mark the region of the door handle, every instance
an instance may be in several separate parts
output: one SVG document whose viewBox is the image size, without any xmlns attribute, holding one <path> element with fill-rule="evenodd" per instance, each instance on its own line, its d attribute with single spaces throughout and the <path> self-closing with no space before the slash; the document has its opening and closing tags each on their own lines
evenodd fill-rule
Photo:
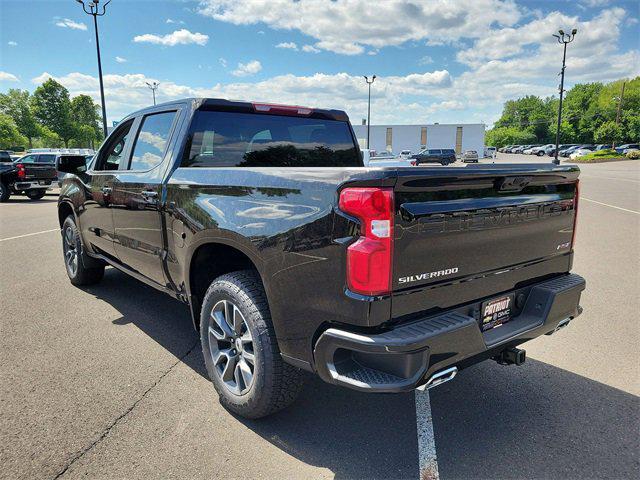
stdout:
<svg viewBox="0 0 640 480">
<path fill-rule="evenodd" d="M 141 193 L 142 197 L 148 200 L 157 198 L 158 195 L 156 191 L 142 191 Z"/>
<path fill-rule="evenodd" d="M 108 195 L 112 193 L 112 188 L 107 186 L 103 186 L 101 190 L 104 195 Z"/>
</svg>

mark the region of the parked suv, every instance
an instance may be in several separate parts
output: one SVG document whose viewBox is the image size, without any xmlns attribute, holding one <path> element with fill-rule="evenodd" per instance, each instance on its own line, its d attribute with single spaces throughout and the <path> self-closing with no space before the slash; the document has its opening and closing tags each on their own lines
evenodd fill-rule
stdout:
<svg viewBox="0 0 640 480">
<path fill-rule="evenodd" d="M 579 170 L 575 165 L 469 165 L 465 168 L 424 166 L 365 168 L 347 116 L 343 111 L 209 99 L 190 99 L 158 105 L 129 115 L 114 128 L 87 169 L 84 156 L 60 156 L 57 168 L 66 173 L 59 198 L 58 217 L 62 235 L 62 253 L 70 283 L 80 286 L 99 282 L 108 264 L 188 305 L 201 342 L 205 366 L 223 405 L 240 416 L 263 417 L 293 402 L 308 371 L 331 383 L 366 392 L 400 392 L 433 387 L 453 378 L 459 370 L 491 357 L 503 364 L 523 364 L 526 355 L 517 345 L 564 327 L 580 314 L 579 299 L 586 282 L 570 271 L 573 260 Z"/>
<path fill-rule="evenodd" d="M 411 157 L 414 161 L 414 165 L 418 165 L 428 163 L 439 163 L 442 165 L 447 165 L 456 161 L 456 154 L 454 149 L 425 149 Z"/>
</svg>

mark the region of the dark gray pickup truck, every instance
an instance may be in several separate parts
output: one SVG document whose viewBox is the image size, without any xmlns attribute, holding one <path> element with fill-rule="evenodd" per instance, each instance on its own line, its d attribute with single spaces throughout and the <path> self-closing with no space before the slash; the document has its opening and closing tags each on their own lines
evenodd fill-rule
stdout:
<svg viewBox="0 0 640 480">
<path fill-rule="evenodd" d="M 57 169 L 68 173 L 62 183 L 58 209 L 67 274 L 74 286 L 100 282 L 107 264 L 189 305 L 195 328 L 200 332 L 205 365 L 223 404 L 235 413 L 254 418 L 267 415 L 292 403 L 308 371 L 328 382 L 367 392 L 399 392 L 432 387 L 453 378 L 463 368 L 489 358 L 504 364 L 523 364 L 526 355 L 517 345 L 564 327 L 580 314 L 579 300 L 586 281 L 571 272 L 578 196 L 578 167 L 552 164 L 485 165 L 365 168 L 347 116 L 342 111 L 208 99 L 189 99 L 156 106 L 130 115 L 116 127 L 87 168 L 83 157 L 60 156 Z"/>
<path fill-rule="evenodd" d="M 29 154 L 14 161 L 0 162 L 0 202 L 6 202 L 12 194 L 24 194 L 29 198 L 33 200 L 38 200 L 44 197 L 47 190 L 57 183 L 57 174 L 55 166 L 55 157 L 52 156 L 51 161 L 39 161 L 39 154 Z"/>
</svg>

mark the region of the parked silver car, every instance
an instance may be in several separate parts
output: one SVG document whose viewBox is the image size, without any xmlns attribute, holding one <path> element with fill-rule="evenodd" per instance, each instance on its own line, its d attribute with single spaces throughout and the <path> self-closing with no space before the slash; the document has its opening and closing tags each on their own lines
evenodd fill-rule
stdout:
<svg viewBox="0 0 640 480">
<path fill-rule="evenodd" d="M 478 154 L 476 150 L 465 150 L 462 156 L 462 162 L 467 163 L 478 163 L 479 159 Z"/>
</svg>

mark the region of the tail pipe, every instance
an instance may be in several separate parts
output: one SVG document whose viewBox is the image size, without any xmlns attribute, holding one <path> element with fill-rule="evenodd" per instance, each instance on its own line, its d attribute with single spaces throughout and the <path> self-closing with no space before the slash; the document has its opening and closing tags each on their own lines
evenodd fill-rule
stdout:
<svg viewBox="0 0 640 480">
<path fill-rule="evenodd" d="M 430 389 L 447 382 L 451 380 L 456 376 L 458 372 L 458 368 L 454 366 L 438 372 L 434 374 L 428 379 L 426 383 L 417 387 L 417 390 L 423 391 L 427 389 Z"/>
</svg>

